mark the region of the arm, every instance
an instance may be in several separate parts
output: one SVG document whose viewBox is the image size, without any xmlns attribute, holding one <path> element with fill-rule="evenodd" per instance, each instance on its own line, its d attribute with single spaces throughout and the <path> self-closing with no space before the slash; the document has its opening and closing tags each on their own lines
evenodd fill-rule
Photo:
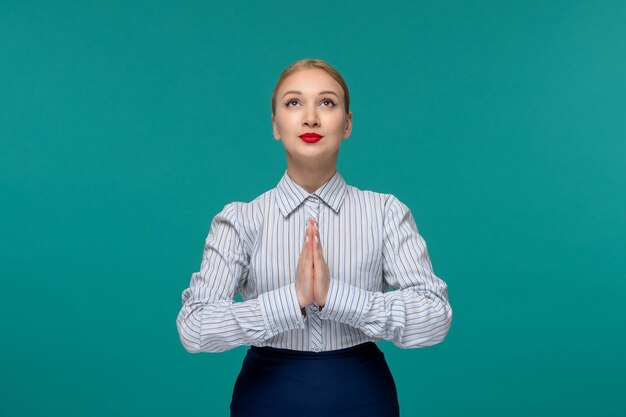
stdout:
<svg viewBox="0 0 626 417">
<path fill-rule="evenodd" d="M 446 283 L 434 274 L 425 241 L 419 233 L 413 217 L 408 207 L 391 194 L 385 205 L 383 232 L 383 278 L 395 291 L 388 292 L 368 291 L 331 276 L 327 298 L 321 317 L 342 322 L 361 330 L 370 337 L 386 339 L 403 348 L 414 348 L 432 345 L 441 342 L 448 333 L 452 319 L 452 312 L 448 299 Z"/>
<path fill-rule="evenodd" d="M 294 283 L 260 294 L 258 298 L 240 302 L 234 302 L 234 296 L 245 284 L 249 266 L 249 260 L 240 232 L 238 217 L 237 203 L 229 203 L 214 217 L 205 243 L 200 271 L 192 273 L 190 286 L 182 292 L 182 307 L 177 317 L 176 322 L 180 339 L 185 349 L 191 353 L 206 352 L 221 352 L 243 345 L 249 345 L 264 341 L 284 331 L 305 327 Z"/>
</svg>

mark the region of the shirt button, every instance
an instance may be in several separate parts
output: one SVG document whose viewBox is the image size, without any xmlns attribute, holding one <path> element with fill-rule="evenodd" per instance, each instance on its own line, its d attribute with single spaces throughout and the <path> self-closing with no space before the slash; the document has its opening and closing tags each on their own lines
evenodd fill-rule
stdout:
<svg viewBox="0 0 626 417">
<path fill-rule="evenodd" d="M 312 308 L 313 311 L 316 312 L 320 309 L 318 307 L 317 305 L 313 305 Z"/>
<path fill-rule="evenodd" d="M 352 319 L 348 319 L 347 322 L 348 324 L 352 324 L 353 320 Z"/>
<path fill-rule="evenodd" d="M 317 346 L 312 349 L 316 352 L 320 352 L 321 350 L 322 349 L 318 346 Z"/>
</svg>

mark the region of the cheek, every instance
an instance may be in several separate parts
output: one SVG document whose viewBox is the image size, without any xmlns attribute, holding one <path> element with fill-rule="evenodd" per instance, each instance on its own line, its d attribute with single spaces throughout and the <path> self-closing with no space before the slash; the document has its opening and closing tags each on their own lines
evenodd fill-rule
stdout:
<svg viewBox="0 0 626 417">
<path fill-rule="evenodd" d="M 275 116 L 275 121 L 276 125 L 279 130 L 283 130 L 288 129 L 293 126 L 294 122 L 294 116 L 289 114 L 281 113 L 283 114 L 277 114 L 276 118 Z"/>
<path fill-rule="evenodd" d="M 335 130 L 339 131 L 343 131 L 345 127 L 347 121 L 345 117 L 343 115 L 339 114 L 333 114 L 332 116 L 328 118 L 327 123 Z"/>
</svg>

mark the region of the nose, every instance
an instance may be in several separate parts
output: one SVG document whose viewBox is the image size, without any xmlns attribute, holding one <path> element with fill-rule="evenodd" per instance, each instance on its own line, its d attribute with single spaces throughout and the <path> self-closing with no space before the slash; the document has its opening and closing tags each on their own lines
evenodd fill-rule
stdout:
<svg viewBox="0 0 626 417">
<path fill-rule="evenodd" d="M 317 112 L 315 108 L 315 107 L 306 110 L 304 114 L 304 125 L 309 126 L 307 127 L 319 126 L 319 120 Z"/>
</svg>

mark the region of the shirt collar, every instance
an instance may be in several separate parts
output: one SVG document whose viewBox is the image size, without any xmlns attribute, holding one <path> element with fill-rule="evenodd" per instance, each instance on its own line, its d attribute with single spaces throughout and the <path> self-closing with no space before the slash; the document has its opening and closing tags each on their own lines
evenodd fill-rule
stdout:
<svg viewBox="0 0 626 417">
<path fill-rule="evenodd" d="M 276 189 L 276 202 L 285 218 L 306 199 L 310 195 L 315 194 L 338 214 L 339 210 L 347 191 L 347 184 L 338 171 L 326 182 L 311 194 L 299 185 L 287 174 L 287 169 L 278 183 Z"/>
</svg>

